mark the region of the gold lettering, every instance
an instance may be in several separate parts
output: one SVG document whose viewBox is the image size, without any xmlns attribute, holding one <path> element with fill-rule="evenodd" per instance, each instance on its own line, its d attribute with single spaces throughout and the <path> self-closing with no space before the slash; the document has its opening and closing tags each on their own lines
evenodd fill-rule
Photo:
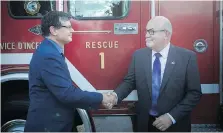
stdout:
<svg viewBox="0 0 223 133">
<path fill-rule="evenodd" d="M 23 42 L 23 45 L 24 49 L 28 49 L 26 42 Z"/>
<path fill-rule="evenodd" d="M 1 43 L 1 47 L 2 51 L 4 49 L 6 49 L 6 47 L 7 43 L 3 43 L 5 42 Z"/>
<path fill-rule="evenodd" d="M 90 42 L 86 42 L 85 45 L 86 43 L 86 48 L 90 48 Z"/>
<path fill-rule="evenodd" d="M 1 51 L 4 47 L 3 44 L 5 43 L 0 43 L 1 49 Z"/>
<path fill-rule="evenodd" d="M 114 48 L 118 48 L 118 41 L 115 41 Z"/>
<path fill-rule="evenodd" d="M 95 43 L 97 42 L 92 42 L 92 48 L 96 48 Z"/>
<path fill-rule="evenodd" d="M 24 49 L 28 49 L 26 43 L 27 42 L 23 42 Z"/>
<path fill-rule="evenodd" d="M 9 49 L 7 50 L 15 49 L 15 45 L 14 42 L 4 42 L 6 43 L 2 42 L 4 43 L 0 43 L 1 47 L 1 50 L 6 50 Z"/>
<path fill-rule="evenodd" d="M 37 49 L 39 43 L 40 45 L 40 42 L 3 42 L 5 43 L 0 43 L 0 46 L 2 50 L 6 50 L 9 49 L 7 50 L 18 49 L 33 49 L 31 50 Z"/>
<path fill-rule="evenodd" d="M 98 48 L 102 48 L 101 42 L 98 42 Z"/>
<path fill-rule="evenodd" d="M 22 43 L 20 42 L 18 42 L 18 49 L 22 49 L 23 47 Z"/>
<path fill-rule="evenodd" d="M 118 48 L 118 41 L 99 41 L 97 42 L 85 42 L 85 47 L 88 48 L 111 48 L 109 49 L 114 48 Z"/>
<path fill-rule="evenodd" d="M 32 48 L 31 44 L 27 42 L 26 45 L 27 45 L 27 49 L 32 49 Z"/>
<path fill-rule="evenodd" d="M 6 43 L 1 43 L 1 50 L 5 49 Z"/>
<path fill-rule="evenodd" d="M 103 68 L 104 70 L 105 66 L 104 53 L 105 52 L 101 52 L 99 53 L 100 59 L 100 64 L 102 70 Z"/>
<path fill-rule="evenodd" d="M 110 40 L 108 45 L 110 49 L 111 48 L 113 47 L 113 42 L 111 41 Z"/>
<path fill-rule="evenodd" d="M 108 43 L 104 41 L 103 44 L 103 48 L 107 48 L 106 44 Z"/>
<path fill-rule="evenodd" d="M 6 49 L 11 49 L 9 46 L 11 43 L 6 43 Z"/>
<path fill-rule="evenodd" d="M 32 49 L 35 49 L 34 44 L 35 46 L 35 42 L 32 42 L 31 45 Z"/>
<path fill-rule="evenodd" d="M 38 47 L 40 43 L 38 42 L 36 42 L 36 50 L 37 48 Z"/>
<path fill-rule="evenodd" d="M 15 45 L 13 41 L 11 44 L 12 44 L 12 49 L 15 49 Z"/>
</svg>

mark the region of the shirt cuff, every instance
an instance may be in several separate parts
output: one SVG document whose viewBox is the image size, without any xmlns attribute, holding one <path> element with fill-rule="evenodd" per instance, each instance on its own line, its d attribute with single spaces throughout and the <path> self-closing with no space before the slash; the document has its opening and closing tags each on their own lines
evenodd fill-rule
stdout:
<svg viewBox="0 0 223 133">
<path fill-rule="evenodd" d="M 174 118 L 168 113 L 167 114 L 170 118 L 173 124 L 177 123 L 176 122 Z"/>
<path fill-rule="evenodd" d="M 115 105 L 117 105 L 118 99 L 118 97 L 116 93 L 114 91 L 113 93 L 116 97 L 116 101 Z"/>
</svg>

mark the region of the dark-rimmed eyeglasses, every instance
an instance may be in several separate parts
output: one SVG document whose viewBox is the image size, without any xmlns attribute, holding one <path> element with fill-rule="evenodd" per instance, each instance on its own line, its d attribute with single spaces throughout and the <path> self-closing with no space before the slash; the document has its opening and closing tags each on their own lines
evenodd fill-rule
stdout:
<svg viewBox="0 0 223 133">
<path fill-rule="evenodd" d="M 68 29 L 72 29 L 72 26 L 62 26 L 64 25 L 60 26 Z"/>
<path fill-rule="evenodd" d="M 162 32 L 167 30 L 158 30 L 150 29 L 145 32 L 149 33 L 150 35 L 154 35 L 155 32 Z"/>
</svg>

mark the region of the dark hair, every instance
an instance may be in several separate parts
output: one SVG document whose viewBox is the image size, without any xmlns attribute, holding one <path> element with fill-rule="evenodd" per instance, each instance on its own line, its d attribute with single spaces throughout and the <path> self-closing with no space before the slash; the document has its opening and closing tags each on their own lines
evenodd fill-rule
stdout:
<svg viewBox="0 0 223 133">
<path fill-rule="evenodd" d="M 61 11 L 52 11 L 48 12 L 46 15 L 45 14 L 41 20 L 41 26 L 42 36 L 49 36 L 50 32 L 50 29 L 49 31 L 50 26 L 54 26 L 56 28 L 61 28 L 62 24 L 61 25 L 61 21 L 68 21 L 73 17 L 69 14 Z"/>
</svg>

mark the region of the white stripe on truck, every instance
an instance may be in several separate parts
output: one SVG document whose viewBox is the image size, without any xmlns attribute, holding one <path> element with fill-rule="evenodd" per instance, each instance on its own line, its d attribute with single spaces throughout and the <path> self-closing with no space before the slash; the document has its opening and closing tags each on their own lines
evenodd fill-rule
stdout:
<svg viewBox="0 0 223 133">
<path fill-rule="evenodd" d="M 66 62 L 68 66 L 68 68 L 70 72 L 71 77 L 74 83 L 81 89 L 87 91 L 94 92 L 98 91 L 99 92 L 104 92 L 113 91 L 111 90 L 96 90 L 91 84 L 77 69 L 66 57 Z M 9 53 L 11 54 L 6 53 L 2 53 L 1 56 L 1 64 L 4 65 L 12 65 L 25 64 L 29 64 L 32 56 L 32 53 Z M 214 94 L 219 93 L 219 84 L 201 84 L 202 92 L 204 94 Z M 1 81 L 6 81 L 12 78 L 12 79 L 16 79 L 19 75 L 20 76 L 19 80 L 21 77 L 21 73 L 20 75 L 15 74 L 13 75 L 9 75 L 1 76 Z M 124 100 L 131 101 L 135 101 L 138 99 L 137 96 L 137 91 L 135 90 Z M 25 78 L 27 79 L 27 75 L 26 77 L 24 75 L 24 79 Z"/>
</svg>

